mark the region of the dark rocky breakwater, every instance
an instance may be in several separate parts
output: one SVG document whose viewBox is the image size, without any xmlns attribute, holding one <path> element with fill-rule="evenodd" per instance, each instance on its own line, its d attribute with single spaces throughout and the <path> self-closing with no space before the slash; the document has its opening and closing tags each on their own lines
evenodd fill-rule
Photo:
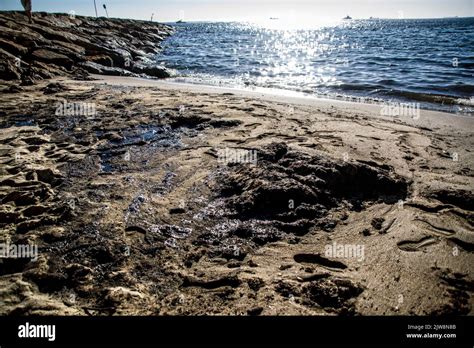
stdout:
<svg viewBox="0 0 474 348">
<path fill-rule="evenodd" d="M 151 58 L 161 50 L 160 42 L 173 33 L 173 28 L 167 25 L 146 21 L 119 19 L 96 18 L 62 14 L 34 13 L 34 24 L 29 24 L 26 15 L 21 12 L 4 12 L 0 13 L 0 80 L 19 80 L 24 85 L 30 85 L 39 80 L 52 78 L 58 76 L 67 76 L 77 78 L 86 78 L 90 73 L 123 76 L 143 76 L 161 78 L 169 77 L 170 73 L 164 66 L 156 66 Z"/>
</svg>

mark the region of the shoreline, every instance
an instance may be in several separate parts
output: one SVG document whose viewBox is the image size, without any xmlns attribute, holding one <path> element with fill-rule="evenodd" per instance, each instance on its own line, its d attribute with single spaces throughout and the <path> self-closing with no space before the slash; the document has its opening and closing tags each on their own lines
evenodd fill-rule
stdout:
<svg viewBox="0 0 474 348">
<path fill-rule="evenodd" d="M 443 108 L 443 102 L 423 101 L 416 99 L 383 99 L 383 97 L 378 97 L 372 98 L 367 96 L 345 95 L 334 92 L 325 95 L 321 94 L 302 91 L 298 91 L 289 89 L 254 86 L 244 87 L 246 86 L 223 86 L 205 82 L 206 81 L 198 82 L 186 81 L 187 77 L 170 77 L 162 80 L 179 85 L 192 85 L 221 88 L 225 88 L 243 91 L 260 91 L 267 94 L 285 95 L 306 98 L 311 98 L 335 101 L 339 101 L 352 102 L 360 104 L 385 105 L 392 104 L 419 105 L 420 109 L 424 110 L 441 112 L 456 115 L 468 117 L 474 117 L 474 113 L 472 110 L 456 111 Z M 468 99 L 468 97 L 435 95 L 435 97 L 444 98 L 448 98 L 457 101 L 450 104 L 451 107 L 470 108 L 474 107 L 474 99 Z"/>
<path fill-rule="evenodd" d="M 424 126 L 435 124 L 446 125 L 445 118 L 457 120 L 453 123 L 459 127 L 474 126 L 474 117 L 470 116 L 447 112 L 427 109 L 420 109 L 421 114 L 419 120 L 410 116 L 389 116 L 381 115 L 381 108 L 388 103 L 368 103 L 319 97 L 320 96 L 310 95 L 300 92 L 259 87 L 254 89 L 249 88 L 225 87 L 170 81 L 166 79 L 159 80 L 153 79 L 129 77 L 117 76 L 111 76 L 92 74 L 93 79 L 92 83 L 103 84 L 114 86 L 145 87 L 153 87 L 165 90 L 177 90 L 185 92 L 204 93 L 208 93 L 220 95 L 230 93 L 236 96 L 260 99 L 261 100 L 292 105 L 297 105 L 317 107 L 327 107 L 333 106 L 363 112 L 373 117 L 378 117 L 385 119 L 399 120 L 408 124 Z M 456 121 L 461 120 L 465 119 L 465 121 Z"/>
<path fill-rule="evenodd" d="M 166 48 L 161 57 L 157 57 L 156 61 L 178 71 L 176 80 L 187 83 L 208 84 L 243 88 L 256 86 L 294 90 L 336 100 L 346 100 L 364 98 L 373 103 L 387 102 L 420 104 L 421 108 L 473 116 L 472 87 L 467 81 L 463 81 L 463 75 L 470 76 L 468 69 L 470 63 L 468 57 L 461 65 L 453 57 L 453 66 L 440 64 L 437 83 L 432 77 L 438 75 L 434 69 L 429 75 L 428 71 L 438 64 L 434 59 L 410 59 L 395 51 L 383 58 L 378 56 L 379 52 L 366 48 L 365 53 L 361 52 L 367 64 L 355 64 L 357 59 L 350 50 L 343 54 L 336 49 L 327 61 L 312 57 L 314 52 L 307 53 L 303 50 L 297 57 L 293 57 L 298 67 L 285 66 L 285 61 L 278 57 L 278 49 L 269 44 L 267 48 L 266 40 L 248 37 L 256 49 L 249 56 L 243 51 L 239 52 L 240 60 L 223 53 L 235 50 L 231 44 L 215 42 L 212 37 L 222 32 L 231 39 L 233 35 L 246 35 L 246 29 L 232 26 L 210 24 L 201 32 L 201 27 L 192 25 L 182 30 L 177 31 L 175 36 L 165 43 Z M 349 43 L 358 38 L 352 36 L 354 29 L 372 31 L 372 25 L 350 26 L 337 28 L 336 33 L 344 32 Z M 300 34 L 288 35 L 262 33 L 262 37 L 271 37 L 280 44 L 297 39 Z M 332 71 L 322 78 L 316 70 L 318 63 Z M 206 42 L 205 46 L 193 45 L 194 41 L 189 39 L 190 33 L 201 41 Z M 207 58 L 206 64 L 195 64 L 194 55 Z M 272 72 L 272 64 L 279 66 L 278 70 Z M 374 25 L 383 32 L 385 25 Z M 431 44 L 436 48 L 436 43 L 427 40 L 426 44 Z M 307 33 L 313 42 L 319 40 Z M 321 30 L 329 35 L 333 30 Z M 322 41 L 330 47 L 334 48 L 330 42 Z M 275 61 L 270 64 L 272 60 L 270 53 L 275 56 Z M 375 63 L 377 59 L 384 62 L 379 65 Z M 384 71 L 384 63 L 391 67 Z M 261 65 L 251 59 L 261 60 Z M 289 57 L 293 53 L 284 51 Z M 246 63 L 240 63 L 244 56 Z M 310 62 L 313 58 L 319 63 Z M 207 35 L 208 29 L 213 35 Z M 333 59 L 336 65 L 330 65 Z M 416 44 L 411 51 L 416 51 Z M 364 46 L 362 41 L 357 45 Z M 306 71 L 301 70 L 304 65 Z M 457 71 L 453 67 L 460 67 Z"/>
</svg>

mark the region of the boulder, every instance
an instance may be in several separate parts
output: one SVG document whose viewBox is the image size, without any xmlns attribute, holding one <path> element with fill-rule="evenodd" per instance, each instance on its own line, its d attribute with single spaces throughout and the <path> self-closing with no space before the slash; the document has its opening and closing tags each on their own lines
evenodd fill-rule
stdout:
<svg viewBox="0 0 474 348">
<path fill-rule="evenodd" d="M 31 54 L 31 58 L 50 64 L 54 64 L 65 68 L 70 71 L 74 63 L 72 60 L 65 55 L 57 53 L 47 49 L 37 49 Z"/>
<path fill-rule="evenodd" d="M 135 73 L 139 74 L 143 74 L 154 77 L 161 78 L 168 78 L 172 76 L 172 74 L 169 69 L 163 66 L 157 65 L 150 66 L 146 66 L 138 64 L 134 64 L 131 70 Z"/>
<path fill-rule="evenodd" d="M 27 48 L 17 44 L 11 41 L 0 38 L 0 48 L 16 56 L 20 57 L 26 54 L 28 50 Z"/>
<path fill-rule="evenodd" d="M 10 41 L 14 42 L 19 45 L 26 47 L 37 47 L 43 44 L 48 44 L 48 41 L 44 37 L 37 33 L 32 31 L 27 28 L 23 28 L 21 31 L 2 27 L 0 31 L 0 37 Z"/>
<path fill-rule="evenodd" d="M 20 63 L 16 57 L 2 49 L 0 49 L 0 80 L 19 80 L 21 77 L 21 70 Z"/>
<path fill-rule="evenodd" d="M 63 47 L 80 55 L 85 55 L 86 51 L 85 48 L 73 43 L 66 42 L 54 40 L 50 43 L 53 45 Z"/>
<path fill-rule="evenodd" d="M 62 30 L 58 30 L 55 28 L 49 28 L 48 26 L 33 24 L 28 25 L 28 27 L 36 32 L 40 34 L 45 38 L 49 40 L 54 40 L 68 42 L 72 43 L 76 41 L 78 38 L 77 36 L 66 31 Z"/>
<path fill-rule="evenodd" d="M 64 74 L 64 73 L 65 72 L 55 65 L 51 64 L 48 64 L 41 62 L 38 61 L 34 63 L 34 66 L 32 66 L 31 71 L 34 75 L 38 76 L 39 78 L 46 79 L 52 78 L 56 76 L 60 76 Z"/>
<path fill-rule="evenodd" d="M 125 67 L 130 64 L 133 60 L 133 58 L 131 54 L 127 50 L 119 48 L 115 48 L 117 49 L 106 50 L 106 54 L 112 58 L 114 65 L 114 66 L 121 67 Z"/>
<path fill-rule="evenodd" d="M 84 55 L 76 53 L 75 51 L 63 46 L 55 45 L 57 46 L 51 45 L 46 45 L 42 47 L 42 48 L 53 52 L 59 54 L 63 55 L 70 59 L 75 63 L 84 61 L 85 59 Z"/>
<path fill-rule="evenodd" d="M 88 56 L 86 59 L 91 62 L 97 63 L 104 66 L 109 67 L 113 67 L 113 60 L 107 55 L 97 55 L 93 56 Z"/>
<path fill-rule="evenodd" d="M 139 77 L 139 75 L 133 73 L 127 70 L 121 68 L 113 67 L 108 67 L 92 62 L 89 61 L 81 63 L 78 65 L 90 73 L 95 74 L 99 74 L 113 76 Z"/>
</svg>

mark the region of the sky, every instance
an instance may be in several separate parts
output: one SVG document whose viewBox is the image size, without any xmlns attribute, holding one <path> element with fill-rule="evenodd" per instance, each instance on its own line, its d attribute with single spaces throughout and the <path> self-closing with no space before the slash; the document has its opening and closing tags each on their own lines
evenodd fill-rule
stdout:
<svg viewBox="0 0 474 348">
<path fill-rule="evenodd" d="M 246 21 L 257 22 L 267 20 L 271 17 L 276 17 L 291 22 L 324 22 L 337 20 L 347 15 L 356 18 L 378 17 L 383 18 L 434 18 L 456 16 L 474 16 L 474 0 L 96 0 L 99 15 L 106 16 L 102 4 L 106 4 L 108 12 L 111 17 L 142 19 L 150 19 L 153 12 L 156 21 L 170 22 L 180 19 L 187 21 Z M 72 11 L 78 15 L 95 15 L 94 0 L 32 0 L 34 11 L 59 12 L 68 13 Z M 22 9 L 20 0 L 0 0 L 0 10 L 18 10 Z"/>
</svg>

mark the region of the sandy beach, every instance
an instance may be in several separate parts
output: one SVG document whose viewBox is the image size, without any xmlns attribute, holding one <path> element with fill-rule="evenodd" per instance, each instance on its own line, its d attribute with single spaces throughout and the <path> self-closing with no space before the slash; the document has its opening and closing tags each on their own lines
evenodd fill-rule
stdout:
<svg viewBox="0 0 474 348">
<path fill-rule="evenodd" d="M 4 243 L 38 245 L 37 261 L 5 257 L 0 278 L 1 315 L 181 315 L 420 315 L 473 314 L 473 164 L 473 140 L 474 118 L 420 109 L 418 116 L 382 115 L 383 106 L 321 99 L 262 91 L 243 91 L 131 78 L 94 75 L 95 80 L 83 81 L 60 77 L 16 89 L 7 82 L 0 98 L 1 221 L 0 238 Z"/>
</svg>

